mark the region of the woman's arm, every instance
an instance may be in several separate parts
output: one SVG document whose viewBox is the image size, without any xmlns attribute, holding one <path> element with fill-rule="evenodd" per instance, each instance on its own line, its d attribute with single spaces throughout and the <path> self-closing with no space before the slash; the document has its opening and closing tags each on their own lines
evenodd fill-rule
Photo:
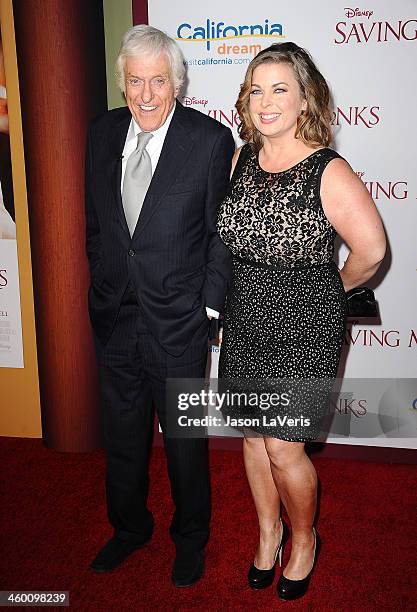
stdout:
<svg viewBox="0 0 417 612">
<path fill-rule="evenodd" d="M 345 291 L 349 290 L 364 283 L 375 274 L 385 254 L 386 240 L 382 222 L 376 207 L 364 184 L 343 159 L 335 159 L 330 162 L 323 173 L 320 193 L 324 212 L 329 221 L 351 251 L 340 272 Z"/>
</svg>

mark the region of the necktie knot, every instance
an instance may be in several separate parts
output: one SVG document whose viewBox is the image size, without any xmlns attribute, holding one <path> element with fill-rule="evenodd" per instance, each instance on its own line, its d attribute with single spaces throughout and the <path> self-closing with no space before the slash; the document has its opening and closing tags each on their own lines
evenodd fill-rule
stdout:
<svg viewBox="0 0 417 612">
<path fill-rule="evenodd" d="M 153 134 L 149 132 L 140 132 L 137 137 L 137 145 L 136 149 L 137 151 L 141 151 L 146 148 L 147 145 L 150 140 L 153 136 Z"/>
</svg>

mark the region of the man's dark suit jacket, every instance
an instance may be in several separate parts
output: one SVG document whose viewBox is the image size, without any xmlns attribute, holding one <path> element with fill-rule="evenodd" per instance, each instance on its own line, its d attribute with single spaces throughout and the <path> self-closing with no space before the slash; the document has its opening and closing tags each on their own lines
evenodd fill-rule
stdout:
<svg viewBox="0 0 417 612">
<path fill-rule="evenodd" d="M 86 167 L 86 219 L 87 253 L 90 264 L 92 284 L 89 293 L 89 311 L 95 335 L 103 347 L 111 334 L 125 289 L 130 280 L 136 290 L 136 296 L 150 331 L 166 351 L 173 355 L 181 355 L 190 343 L 196 330 L 207 321 L 205 306 L 222 311 L 231 272 L 230 254 L 216 233 L 217 211 L 227 189 L 234 146 L 231 130 L 194 109 L 184 108 L 178 101 L 134 234 L 131 238 L 126 224 L 121 197 L 121 158 L 131 118 L 128 108 L 115 109 L 94 121 L 89 128 Z"/>
</svg>

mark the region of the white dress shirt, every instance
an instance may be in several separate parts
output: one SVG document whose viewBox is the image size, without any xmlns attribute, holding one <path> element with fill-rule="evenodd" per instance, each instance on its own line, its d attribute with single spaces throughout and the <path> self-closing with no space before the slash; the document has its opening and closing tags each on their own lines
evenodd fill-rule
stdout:
<svg viewBox="0 0 417 612">
<path fill-rule="evenodd" d="M 162 149 L 167 132 L 175 110 L 176 102 L 175 102 L 172 109 L 167 117 L 166 121 L 156 130 L 152 132 L 153 136 L 147 144 L 146 149 L 151 159 L 152 175 L 154 174 Z M 123 184 L 128 158 L 135 150 L 137 146 L 137 136 L 142 130 L 132 116 L 126 139 L 122 154 L 121 190 L 123 190 Z M 219 313 L 211 308 L 206 307 L 207 316 L 215 318 L 219 318 Z"/>
<path fill-rule="evenodd" d="M 167 117 L 166 121 L 156 130 L 152 132 L 153 136 L 147 144 L 146 149 L 151 159 L 152 175 L 154 174 L 162 149 L 167 132 L 175 110 L 175 103 L 173 108 Z M 121 191 L 123 186 L 124 177 L 129 156 L 134 152 L 137 146 L 137 136 L 142 130 L 132 116 L 122 155 Z"/>
</svg>

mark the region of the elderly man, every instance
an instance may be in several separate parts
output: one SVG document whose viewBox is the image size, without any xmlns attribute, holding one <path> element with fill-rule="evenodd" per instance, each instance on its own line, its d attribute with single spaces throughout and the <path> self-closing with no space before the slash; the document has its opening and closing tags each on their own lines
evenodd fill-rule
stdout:
<svg viewBox="0 0 417 612">
<path fill-rule="evenodd" d="M 89 308 L 96 344 L 103 409 L 103 431 L 106 456 L 106 487 L 108 516 L 115 533 L 90 565 L 97 572 L 111 571 L 150 539 L 153 529 L 153 517 L 147 506 L 149 453 L 152 436 L 154 404 L 162 428 L 172 495 L 175 506 L 170 532 L 177 550 L 171 578 L 176 586 L 190 586 L 202 576 L 204 565 L 204 550 L 209 534 L 210 504 L 207 439 L 176 439 L 167 435 L 166 378 L 203 378 L 205 373 L 209 319 L 222 309 L 230 274 L 229 254 L 218 238 L 215 226 L 218 207 L 226 191 L 234 146 L 231 130 L 195 110 L 184 108 L 177 99 L 185 74 L 181 51 L 173 40 L 153 27 L 141 25 L 132 28 L 125 35 L 117 62 L 120 86 L 125 94 L 127 107 L 112 110 L 92 123 L 89 130 L 86 166 L 86 194 L 87 246 L 92 282 L 89 294 Z"/>
</svg>

